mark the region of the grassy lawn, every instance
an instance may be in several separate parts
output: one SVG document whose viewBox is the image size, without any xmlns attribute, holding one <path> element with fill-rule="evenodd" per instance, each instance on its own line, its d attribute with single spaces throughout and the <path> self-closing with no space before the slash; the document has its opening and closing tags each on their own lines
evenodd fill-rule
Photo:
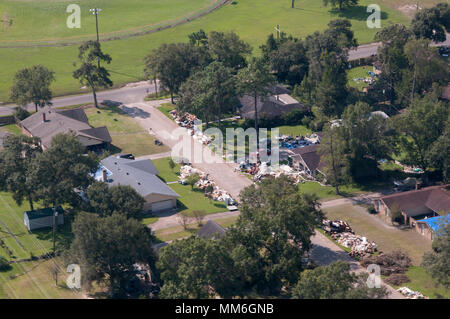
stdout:
<svg viewBox="0 0 450 319">
<path fill-rule="evenodd" d="M 166 152 L 170 149 L 166 145 L 158 146 L 154 144 L 155 138 L 143 129 L 127 116 L 120 110 L 116 108 L 102 108 L 100 109 L 90 108 L 85 110 L 91 125 L 95 127 L 102 126 L 106 126 L 108 129 L 112 138 L 113 153 L 131 153 L 137 156 Z"/>
<path fill-rule="evenodd" d="M 380 251 L 386 252 L 390 252 L 397 249 L 404 251 L 410 256 L 414 265 L 420 265 L 423 254 L 431 249 L 431 242 L 413 230 L 400 230 L 394 227 L 388 225 L 375 215 L 370 215 L 364 207 L 349 205 L 347 204 L 323 209 L 329 219 L 341 219 L 347 221 L 356 233 L 366 237 L 377 244 Z"/>
<path fill-rule="evenodd" d="M 167 42 L 186 42 L 189 34 L 202 28 L 207 32 L 212 30 L 223 31 L 233 30 L 253 46 L 255 55 L 259 54 L 259 47 L 274 30 L 274 26 L 279 24 L 282 31 L 301 38 L 326 28 L 329 21 L 336 18 L 347 18 L 351 20 L 356 37 L 361 44 L 373 41 L 373 36 L 379 30 L 367 28 L 366 19 L 368 15 L 366 8 L 368 4 L 377 3 L 382 6 L 382 27 L 391 23 L 408 23 L 409 19 L 388 3 L 382 0 L 361 0 L 358 6 L 340 13 L 322 5 L 322 1 L 312 0 L 296 0 L 295 9 L 291 9 L 291 1 L 255 0 L 239 0 L 225 6 L 212 13 L 180 26 L 151 34 L 121 40 L 104 42 L 101 47 L 112 56 L 112 63 L 107 67 L 116 86 L 126 83 L 143 79 L 143 58 L 152 50 Z M 78 49 L 76 45 L 56 47 L 16 48 L 5 48 L 0 51 L 0 94 L 0 101 L 7 101 L 14 74 L 21 68 L 38 63 L 46 66 L 55 71 L 56 81 L 52 87 L 55 96 L 82 92 L 80 84 L 71 76 L 74 69 L 73 62 L 77 60 Z M 83 13 L 81 29 L 67 29 L 65 23 L 68 16 L 61 7 L 68 4 L 64 1 L 45 1 L 46 6 L 51 8 L 50 13 L 61 10 L 59 15 L 52 15 L 52 19 L 43 18 L 42 14 L 50 16 L 45 10 L 41 15 L 36 14 L 35 8 L 43 5 L 43 1 L 24 2 L 8 0 L 0 3 L 0 12 L 6 11 L 9 16 L 14 17 L 14 25 L 1 35 L 10 42 L 14 39 L 32 39 L 53 38 L 63 36 L 82 36 L 88 33 L 93 40 L 95 29 L 93 16 L 88 13 Z M 133 0 L 125 2 L 118 0 L 98 0 L 94 3 L 104 9 L 100 16 L 100 32 L 114 31 L 142 25 L 143 19 L 145 24 L 155 23 L 155 17 L 159 21 L 175 16 L 180 16 L 193 9 L 203 7 L 205 0 L 188 1 L 184 0 L 175 0 L 170 2 L 144 1 Z M 83 3 L 83 8 L 90 7 Z M 33 19 L 27 20 L 33 14 Z M 40 36 L 33 37 L 33 33 Z"/>
<path fill-rule="evenodd" d="M 23 213 L 29 209 L 27 202 L 20 206 L 17 205 L 10 194 L 6 193 L 0 193 L 0 236 L 7 246 L 14 254 L 10 258 L 4 249 L 0 247 L 0 254 L 11 259 L 15 259 L 30 258 L 31 254 L 37 256 L 50 252 L 52 247 L 52 228 L 46 228 L 35 230 L 31 233 L 26 228 L 23 221 Z M 67 247 L 72 235 L 70 231 L 72 216 L 69 214 L 65 214 L 65 224 L 58 227 L 56 242 L 57 242 L 57 250 Z M 35 204 L 36 208 L 40 208 L 38 204 Z"/>
<path fill-rule="evenodd" d="M 194 235 L 198 232 L 200 228 L 197 223 L 193 223 L 188 225 L 188 227 L 185 231 L 182 226 L 176 226 L 158 230 L 154 234 L 162 241 L 170 241 L 187 237 Z M 225 228 L 229 227 L 235 223 L 239 216 L 234 216 L 232 217 L 218 219 L 213 220 L 218 224 Z M 206 222 L 202 223 L 205 224 Z"/>
<path fill-rule="evenodd" d="M 386 185 L 382 184 L 362 185 L 358 185 L 352 184 L 339 187 L 341 195 L 336 195 L 334 187 L 328 186 L 323 186 L 316 182 L 309 182 L 309 181 L 302 184 L 298 184 L 300 192 L 312 194 L 316 194 L 319 200 L 330 200 L 339 198 L 344 197 L 350 197 L 359 195 L 383 189 Z"/>
<path fill-rule="evenodd" d="M 373 67 L 371 66 L 361 66 L 359 67 L 355 67 L 349 70 L 348 71 L 347 75 L 348 81 L 349 86 L 352 87 L 357 88 L 361 92 L 364 87 L 368 86 L 368 84 L 362 81 L 356 81 L 353 79 L 360 78 L 364 78 L 369 77 L 368 71 L 373 71 Z"/>
<path fill-rule="evenodd" d="M 129 0 L 125 2 L 121 0 L 84 0 L 81 5 L 81 20 L 82 27 L 78 29 L 67 28 L 66 21 L 69 14 L 65 14 L 67 6 L 72 2 L 65 1 L 43 0 L 26 1 L 6 0 L 0 4 L 0 13 L 6 11 L 7 15 L 14 18 L 13 23 L 2 35 L 2 42 L 32 42 L 67 41 L 76 41 L 92 37 L 95 32 L 95 18 L 88 12 L 86 8 L 102 8 L 100 15 L 105 15 L 103 19 L 99 17 L 101 34 L 105 36 L 125 34 L 138 31 L 151 29 L 155 26 L 164 24 L 171 20 L 180 18 L 210 5 L 216 0 L 174 0 L 162 2 L 157 0 Z"/>
<path fill-rule="evenodd" d="M 52 260 L 46 260 L 18 263 L 12 264 L 12 269 L 6 272 L 0 272 L 0 299 L 75 299 L 82 298 L 82 294 L 74 290 L 68 289 L 65 282 L 69 274 L 65 272 L 66 268 L 60 259 Z M 55 262 L 60 272 L 58 275 L 58 286 L 56 286 L 52 271 L 55 266 Z"/>
<path fill-rule="evenodd" d="M 437 286 L 433 279 L 423 268 L 416 266 L 411 266 L 405 274 L 411 281 L 402 285 L 402 286 L 406 286 L 412 290 L 421 292 L 421 293 L 430 298 L 441 298 L 450 299 L 450 290 L 445 288 L 441 286 Z M 401 286 L 395 286 L 396 289 Z"/>
<path fill-rule="evenodd" d="M 176 106 L 170 103 L 164 103 L 159 106 L 158 109 L 159 110 L 164 114 L 170 119 L 173 120 L 172 116 L 168 113 L 171 111 L 177 108 L 176 107 Z"/>
<path fill-rule="evenodd" d="M 301 136 L 304 136 L 312 134 L 312 132 L 310 129 L 303 125 L 297 125 L 295 126 L 282 126 L 278 127 L 280 136 L 281 135 Z"/>
<path fill-rule="evenodd" d="M 2 131 L 10 133 L 14 135 L 21 135 L 21 129 L 15 124 L 11 124 L 3 126 L 0 127 L 0 131 Z"/>
<path fill-rule="evenodd" d="M 161 179 L 167 183 L 168 182 L 178 181 L 179 178 L 178 178 L 181 166 L 177 163 L 175 163 L 175 166 L 172 170 L 169 165 L 169 158 L 160 158 L 162 159 L 158 159 L 152 160 L 152 161 L 157 169 L 159 174 L 158 175 Z"/>
<path fill-rule="evenodd" d="M 211 214 L 216 213 L 223 212 L 227 211 L 226 205 L 222 202 L 212 200 L 204 196 L 203 191 L 196 187 L 192 191 L 190 186 L 176 183 L 177 184 L 171 184 L 169 185 L 176 193 L 180 195 L 177 205 L 179 212 L 189 216 L 191 215 L 193 211 L 198 210 L 204 211 L 207 214 Z"/>
</svg>

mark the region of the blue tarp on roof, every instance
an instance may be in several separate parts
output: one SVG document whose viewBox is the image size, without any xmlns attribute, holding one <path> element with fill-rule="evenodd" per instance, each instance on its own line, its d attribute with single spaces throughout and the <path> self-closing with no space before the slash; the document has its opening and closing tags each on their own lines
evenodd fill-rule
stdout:
<svg viewBox="0 0 450 319">
<path fill-rule="evenodd" d="M 439 235 L 439 229 L 444 225 L 449 223 L 450 221 L 450 215 L 446 215 L 448 216 L 438 216 L 430 218 L 423 219 L 418 221 L 419 222 L 424 222 L 435 232 Z"/>
</svg>

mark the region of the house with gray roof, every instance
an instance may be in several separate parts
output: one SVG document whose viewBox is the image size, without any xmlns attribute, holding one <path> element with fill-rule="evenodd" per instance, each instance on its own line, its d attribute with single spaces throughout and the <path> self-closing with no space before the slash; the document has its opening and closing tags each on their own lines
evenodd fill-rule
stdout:
<svg viewBox="0 0 450 319">
<path fill-rule="evenodd" d="M 199 231 L 196 236 L 206 239 L 216 239 L 220 238 L 224 236 L 226 232 L 226 229 L 225 229 L 212 220 L 209 220 Z"/>
<path fill-rule="evenodd" d="M 177 200 L 180 196 L 175 192 L 157 176 L 158 172 L 151 159 L 135 160 L 123 158 L 115 156 L 111 156 L 102 160 L 99 169 L 95 175 L 95 179 L 105 182 L 110 186 L 117 185 L 128 185 L 137 191 L 146 201 L 144 207 L 144 211 L 150 211 L 155 212 L 172 209 L 176 208 Z"/>
<path fill-rule="evenodd" d="M 295 99 L 289 95 L 290 91 L 279 85 L 275 85 L 269 88 L 269 95 L 265 97 L 261 97 L 257 99 L 257 107 L 258 117 L 270 119 L 277 118 L 296 110 L 307 111 L 308 107 L 300 103 Z M 255 119 L 255 98 L 249 94 L 246 94 L 239 98 L 240 106 L 239 112 L 242 117 L 246 119 Z"/>
<path fill-rule="evenodd" d="M 41 139 L 41 143 L 44 150 L 50 146 L 52 138 L 59 133 L 73 133 L 88 150 L 96 151 L 102 149 L 108 149 L 112 140 L 108 130 L 105 126 L 95 128 L 90 125 L 87 117 L 83 109 L 75 109 L 63 110 L 53 109 L 46 107 L 23 120 L 20 124 L 23 133 L 29 136 L 38 137 Z"/>
<path fill-rule="evenodd" d="M 24 214 L 24 223 L 28 230 L 41 229 L 39 228 L 53 227 L 54 217 L 54 213 L 53 208 L 45 208 L 32 211 L 26 211 Z M 58 226 L 64 224 L 64 211 L 59 205 L 56 209 L 57 215 L 56 213 L 55 221 Z"/>
</svg>

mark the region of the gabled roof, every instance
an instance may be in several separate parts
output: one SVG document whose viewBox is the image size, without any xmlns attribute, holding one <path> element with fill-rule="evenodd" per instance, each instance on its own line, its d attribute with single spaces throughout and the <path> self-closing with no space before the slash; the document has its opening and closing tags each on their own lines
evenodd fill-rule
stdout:
<svg viewBox="0 0 450 319">
<path fill-rule="evenodd" d="M 444 213 L 448 213 L 450 210 L 450 192 L 448 189 L 449 185 L 444 186 L 434 186 L 421 189 L 403 192 L 381 197 L 382 200 L 390 209 L 397 208 L 404 212 L 411 217 L 418 216 L 431 211 L 439 214 Z"/>
<path fill-rule="evenodd" d="M 316 169 L 320 169 L 323 165 L 320 160 L 321 160 L 321 155 L 317 152 L 318 144 L 314 144 L 307 146 L 303 147 L 299 147 L 294 149 L 289 150 L 293 155 L 292 154 L 293 157 L 297 156 L 301 157 L 310 170 L 312 172 L 316 170 Z"/>
<path fill-rule="evenodd" d="M 46 217 L 53 216 L 53 208 L 45 208 L 36 210 L 32 211 L 26 211 L 24 214 L 29 217 L 28 218 L 29 220 Z M 64 213 L 63 209 L 59 206 L 56 209 L 59 215 Z"/>
<path fill-rule="evenodd" d="M 308 108 L 304 105 L 298 102 L 293 98 L 287 94 L 283 94 L 277 95 L 268 96 L 264 98 L 257 98 L 257 105 L 258 117 L 262 117 L 271 118 L 278 117 L 288 113 L 296 109 L 301 110 L 307 110 Z M 239 100 L 241 105 L 240 109 L 241 117 L 255 119 L 254 98 L 253 96 L 247 94 L 239 98 Z"/>
<path fill-rule="evenodd" d="M 197 234 L 198 237 L 201 237 L 207 239 L 215 239 L 223 237 L 225 235 L 226 231 L 225 229 L 210 219 L 199 231 Z"/>
<path fill-rule="evenodd" d="M 111 137 L 106 127 L 94 128 L 89 125 L 88 119 L 83 109 L 59 110 L 55 110 L 48 107 L 35 113 L 22 121 L 21 125 L 34 136 L 40 138 L 42 143 L 45 147 L 49 147 L 54 136 L 60 133 L 75 133 L 75 135 L 79 137 L 80 141 L 86 146 L 101 144 L 105 142 L 110 143 L 111 141 Z M 45 115 L 45 122 L 42 120 Z"/>
<path fill-rule="evenodd" d="M 116 156 L 111 156 L 101 161 L 101 165 L 109 171 L 108 182 L 109 185 L 128 185 L 135 189 L 141 196 L 145 197 L 152 194 L 158 194 L 176 198 L 180 196 L 155 175 L 158 173 L 152 161 L 148 159 L 142 160 L 133 160 L 115 157 Z"/>
</svg>

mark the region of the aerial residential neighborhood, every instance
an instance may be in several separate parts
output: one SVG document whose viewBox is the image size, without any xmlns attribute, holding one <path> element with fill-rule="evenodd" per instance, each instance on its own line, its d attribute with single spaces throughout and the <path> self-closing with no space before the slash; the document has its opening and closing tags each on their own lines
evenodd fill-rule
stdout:
<svg viewBox="0 0 450 319">
<path fill-rule="evenodd" d="M 450 299 L 450 66 L 450 4 L 441 0 L 289 0 L 181 0 L 37 1 L 5 0 L 0 2 L 0 299 L 130 300 L 146 302 L 177 318 L 187 315 L 210 317 L 233 314 L 272 315 L 283 317 L 287 306 L 301 310 L 303 299 Z"/>
</svg>

